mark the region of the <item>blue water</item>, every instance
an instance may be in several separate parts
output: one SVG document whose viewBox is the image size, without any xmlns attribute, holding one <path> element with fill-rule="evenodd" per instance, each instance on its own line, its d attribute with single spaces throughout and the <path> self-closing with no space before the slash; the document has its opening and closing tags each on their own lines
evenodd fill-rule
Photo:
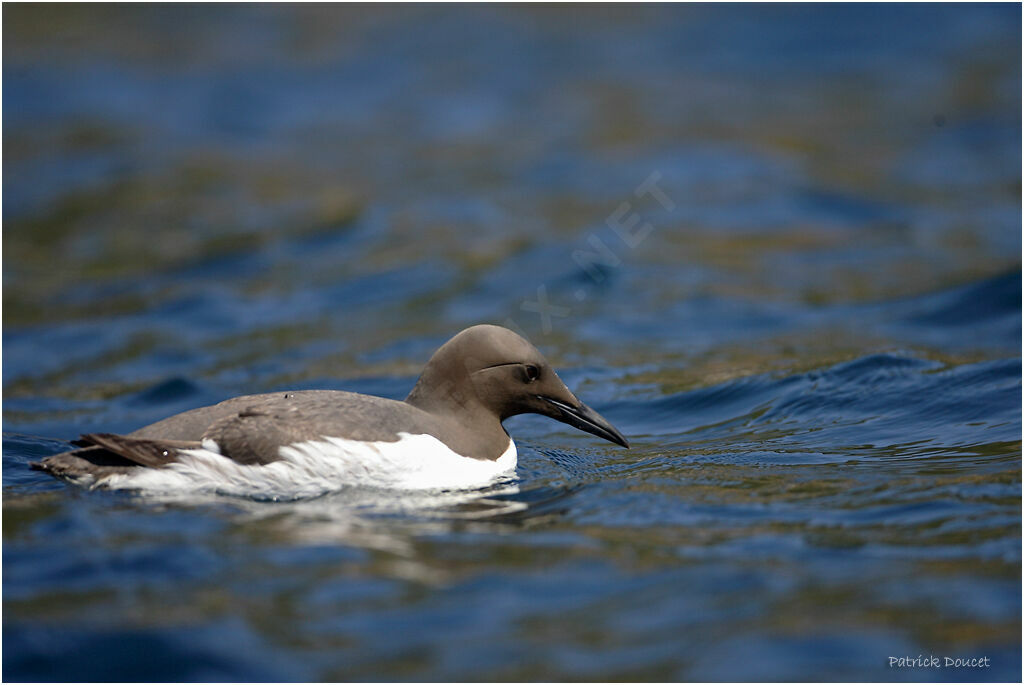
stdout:
<svg viewBox="0 0 1024 685">
<path fill-rule="evenodd" d="M 5 680 L 730 680 L 1007 681 L 1021 676 L 1021 6 L 925 5 L 544 7 L 4 6 L 3 369 L 3 672 Z M 27 468 L 86 431 L 128 431 L 171 414 L 240 394 L 295 388 L 335 388 L 403 398 L 430 352 L 459 329 L 482 321 L 517 327 L 547 355 L 569 385 L 631 439 L 628 451 L 536 415 L 507 421 L 521 453 L 516 479 L 474 492 L 409 493 L 348 489 L 310 501 L 274 502 L 217 497 L 172 500 L 74 488 Z M 979 668 L 890 667 L 890 657 L 984 658 Z"/>
</svg>

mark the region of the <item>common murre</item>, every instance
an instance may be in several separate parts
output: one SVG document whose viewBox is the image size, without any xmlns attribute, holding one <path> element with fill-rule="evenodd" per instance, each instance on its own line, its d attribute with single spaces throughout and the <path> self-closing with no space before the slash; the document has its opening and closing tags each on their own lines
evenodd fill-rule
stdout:
<svg viewBox="0 0 1024 685">
<path fill-rule="evenodd" d="M 411 488 L 466 487 L 485 483 L 516 468 L 516 447 L 501 422 L 522 413 L 539 413 L 628 448 L 627 440 L 599 414 L 575 398 L 534 345 L 507 328 L 478 324 L 459 333 L 435 351 L 408 397 L 400 401 L 342 391 L 312 390 L 242 396 L 178 414 L 124 435 L 97 433 L 83 435 L 74 443 L 79 448 L 34 462 L 31 467 L 91 487 L 223 492 L 256 496 L 281 491 L 287 496 L 309 496 L 350 484 Z"/>
</svg>

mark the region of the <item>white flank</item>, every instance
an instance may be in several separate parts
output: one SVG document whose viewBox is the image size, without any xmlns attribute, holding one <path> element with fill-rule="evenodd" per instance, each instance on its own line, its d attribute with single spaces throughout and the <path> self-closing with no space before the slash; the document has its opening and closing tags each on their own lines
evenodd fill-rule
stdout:
<svg viewBox="0 0 1024 685">
<path fill-rule="evenodd" d="M 149 492 L 193 494 L 202 492 L 266 499 L 296 499 L 314 497 L 349 486 L 359 486 L 411 490 L 476 488 L 488 485 L 514 472 L 517 464 L 517 450 L 511 439 L 505 452 L 495 462 L 464 457 L 454 452 L 432 435 L 403 433 L 393 442 L 368 442 L 332 437 L 289 445 L 279 448 L 280 460 L 264 465 L 242 465 L 220 455 L 218 444 L 204 440 L 202 448 L 182 451 L 179 460 L 162 468 L 140 468 L 135 473 L 113 475 L 98 481 L 93 487 L 140 490 Z"/>
</svg>

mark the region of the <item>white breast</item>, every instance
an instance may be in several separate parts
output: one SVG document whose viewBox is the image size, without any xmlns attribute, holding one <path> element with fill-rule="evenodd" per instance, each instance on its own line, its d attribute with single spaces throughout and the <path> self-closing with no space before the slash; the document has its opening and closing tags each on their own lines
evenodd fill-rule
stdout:
<svg viewBox="0 0 1024 685">
<path fill-rule="evenodd" d="M 513 473 L 517 464 L 517 450 L 511 438 L 505 452 L 495 462 L 464 457 L 454 452 L 432 435 L 399 433 L 399 440 L 392 442 L 366 442 L 333 437 L 293 444 L 280 448 L 280 460 L 264 465 L 241 465 L 221 455 L 214 441 L 204 441 L 201 449 L 183 450 L 178 461 L 159 469 L 141 468 L 130 474 L 110 476 L 97 482 L 94 487 L 141 490 L 149 492 L 186 494 L 202 492 L 269 499 L 297 499 L 317 496 L 351 486 L 403 489 L 458 489 L 483 487 Z"/>
</svg>

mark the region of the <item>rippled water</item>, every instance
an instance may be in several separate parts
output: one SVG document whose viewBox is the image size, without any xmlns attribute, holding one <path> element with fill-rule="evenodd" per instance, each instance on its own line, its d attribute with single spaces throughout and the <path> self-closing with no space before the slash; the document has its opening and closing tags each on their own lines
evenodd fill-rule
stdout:
<svg viewBox="0 0 1024 685">
<path fill-rule="evenodd" d="M 13 7 L 4 10 L 3 664 L 5 680 L 1016 680 L 1021 673 L 1021 184 L 1019 5 L 524 7 Z M 628 452 L 538 416 L 508 421 L 521 453 L 517 478 L 480 491 L 407 493 L 354 489 L 299 502 L 144 497 L 68 487 L 26 467 L 85 431 L 128 431 L 173 413 L 243 393 L 321 386 L 403 398 L 428 355 L 452 333 L 479 321 L 516 326 L 544 351 L 574 390 L 631 438 Z M 890 668 L 890 657 L 988 658 L 982 668 Z"/>
</svg>

